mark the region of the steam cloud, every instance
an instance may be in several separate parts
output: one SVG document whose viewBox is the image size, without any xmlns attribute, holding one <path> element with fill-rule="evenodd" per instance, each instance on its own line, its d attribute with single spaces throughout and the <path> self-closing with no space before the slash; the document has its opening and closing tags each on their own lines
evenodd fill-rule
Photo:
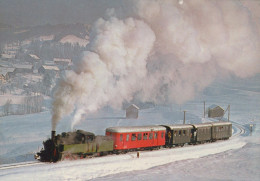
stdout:
<svg viewBox="0 0 260 181">
<path fill-rule="evenodd" d="M 57 123 L 62 117 L 75 111 L 72 127 L 80 121 L 83 114 L 95 111 L 108 104 L 115 108 L 120 108 L 124 101 L 130 101 L 134 98 L 144 101 L 153 101 L 157 103 L 182 103 L 193 98 L 196 93 L 202 90 L 212 82 L 217 75 L 233 74 L 242 78 L 250 76 L 260 72 L 260 37 L 259 22 L 255 16 L 245 4 L 236 0 L 232 1 L 205 0 L 197 1 L 177 1 L 144 0 L 140 1 L 133 1 L 133 17 L 123 19 L 116 16 L 114 10 L 110 10 L 106 19 L 100 18 L 93 26 L 88 47 L 88 51 L 84 52 L 80 61 L 76 63 L 74 70 L 67 73 L 64 79 L 60 81 L 54 97 L 53 108 L 52 127 L 55 131 Z"/>
</svg>

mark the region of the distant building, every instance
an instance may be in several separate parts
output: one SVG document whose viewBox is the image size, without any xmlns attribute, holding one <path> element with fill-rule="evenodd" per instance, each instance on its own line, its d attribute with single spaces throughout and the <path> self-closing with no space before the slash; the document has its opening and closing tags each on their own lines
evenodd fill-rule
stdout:
<svg viewBox="0 0 260 181">
<path fill-rule="evenodd" d="M 211 105 L 208 109 L 208 116 L 209 118 L 222 117 L 224 114 L 224 109 L 217 105 Z"/>
<path fill-rule="evenodd" d="M 10 78 L 14 73 L 15 68 L 12 68 L 0 67 L 0 80 L 3 84 L 4 83 L 8 80 L 10 79 Z"/>
<path fill-rule="evenodd" d="M 32 73 L 33 69 L 33 65 L 27 64 L 14 64 L 14 69 L 15 67 L 14 74 L 21 73 Z"/>
<path fill-rule="evenodd" d="M 66 59 L 58 58 L 54 58 L 53 60 L 56 65 L 61 69 L 63 70 L 67 69 L 68 66 L 72 63 L 71 59 Z"/>
<path fill-rule="evenodd" d="M 36 55 L 32 54 L 28 54 L 25 58 L 26 61 L 32 63 L 39 62 L 40 60 L 40 58 Z"/>
<path fill-rule="evenodd" d="M 138 107 L 134 104 L 130 105 L 127 109 L 126 107 L 126 118 L 129 119 L 137 119 L 138 117 L 139 107 Z"/>
<path fill-rule="evenodd" d="M 59 70 L 60 69 L 56 66 L 46 65 L 42 65 L 38 70 L 38 72 L 42 74 L 46 73 L 51 72 L 57 73 Z"/>
<path fill-rule="evenodd" d="M 71 59 L 66 59 L 58 58 L 54 58 L 53 60 L 56 64 L 67 65 L 71 63 Z"/>
</svg>

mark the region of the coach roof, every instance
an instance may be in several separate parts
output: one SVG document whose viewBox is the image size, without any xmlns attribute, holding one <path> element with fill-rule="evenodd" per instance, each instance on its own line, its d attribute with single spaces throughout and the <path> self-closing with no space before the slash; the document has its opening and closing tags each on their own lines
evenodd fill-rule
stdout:
<svg viewBox="0 0 260 181">
<path fill-rule="evenodd" d="M 143 132 L 160 131 L 165 131 L 166 129 L 166 128 L 162 126 L 153 125 L 151 126 L 137 126 L 121 127 L 111 127 L 106 129 L 106 132 L 123 133 L 138 132 Z"/>
<path fill-rule="evenodd" d="M 192 125 L 188 124 L 178 124 L 174 125 L 161 125 L 164 126 L 169 127 L 171 130 L 176 129 L 191 129 L 194 127 Z"/>
<path fill-rule="evenodd" d="M 221 126 L 232 125 L 232 123 L 230 122 L 226 122 L 220 121 L 222 122 L 212 122 L 212 125 L 215 126 Z"/>
</svg>

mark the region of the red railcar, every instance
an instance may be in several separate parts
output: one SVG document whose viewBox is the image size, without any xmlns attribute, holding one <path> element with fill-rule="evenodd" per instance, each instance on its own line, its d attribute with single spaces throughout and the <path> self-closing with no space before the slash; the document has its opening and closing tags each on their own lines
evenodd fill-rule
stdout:
<svg viewBox="0 0 260 181">
<path fill-rule="evenodd" d="M 162 126 L 158 126 L 154 125 L 156 126 L 141 126 L 121 127 L 111 127 L 106 129 L 106 135 L 108 136 L 112 136 L 112 137 L 114 141 L 114 150 L 118 151 L 122 150 L 129 150 L 143 148 L 150 148 L 159 147 L 165 145 L 165 136 L 166 128 Z"/>
</svg>

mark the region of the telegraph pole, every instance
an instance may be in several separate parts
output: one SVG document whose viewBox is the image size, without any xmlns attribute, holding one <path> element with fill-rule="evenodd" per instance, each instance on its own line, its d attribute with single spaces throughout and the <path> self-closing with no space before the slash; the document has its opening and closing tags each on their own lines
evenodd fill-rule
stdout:
<svg viewBox="0 0 260 181">
<path fill-rule="evenodd" d="M 186 111 L 184 109 L 183 113 L 184 111 L 184 117 L 183 124 L 185 124 L 186 118 Z"/>
<path fill-rule="evenodd" d="M 204 102 L 204 119 L 205 117 L 205 100 Z"/>
<path fill-rule="evenodd" d="M 230 105 L 228 105 L 228 121 L 230 121 Z"/>
</svg>

